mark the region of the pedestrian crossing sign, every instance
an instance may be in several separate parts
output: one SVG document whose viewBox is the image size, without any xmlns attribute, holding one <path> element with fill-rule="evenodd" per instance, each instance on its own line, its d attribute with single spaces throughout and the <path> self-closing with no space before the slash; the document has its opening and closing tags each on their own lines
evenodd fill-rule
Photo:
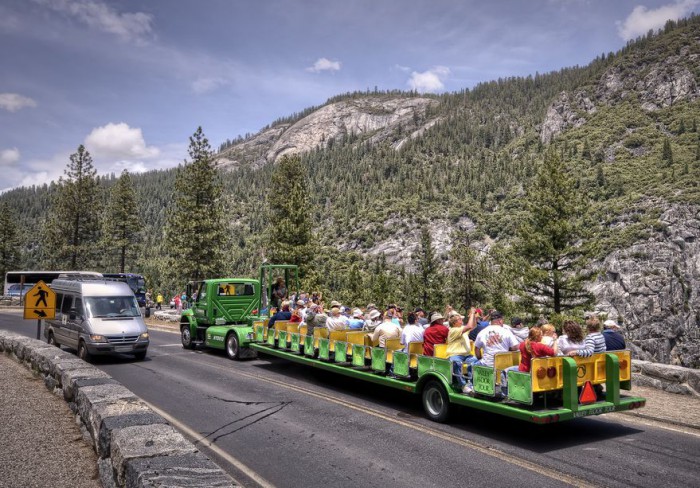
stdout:
<svg viewBox="0 0 700 488">
<path fill-rule="evenodd" d="M 54 291 L 46 285 L 43 281 L 39 281 L 24 295 L 24 319 L 55 319 L 56 295 Z"/>
</svg>

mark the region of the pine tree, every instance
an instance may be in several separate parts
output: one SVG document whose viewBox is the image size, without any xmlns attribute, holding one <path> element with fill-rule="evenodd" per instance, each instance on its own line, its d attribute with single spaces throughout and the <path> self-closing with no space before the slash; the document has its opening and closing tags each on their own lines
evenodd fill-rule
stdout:
<svg viewBox="0 0 700 488">
<path fill-rule="evenodd" d="M 522 258 L 523 273 L 521 295 L 524 300 L 540 311 L 560 313 L 590 303 L 591 296 L 584 288 L 584 283 L 589 277 L 584 268 L 588 260 L 585 246 L 578 244 L 586 241 L 589 227 L 584 224 L 583 217 L 585 206 L 584 194 L 575 190 L 572 178 L 567 175 L 564 164 L 554 151 L 549 151 L 528 194 L 525 218 L 519 228 L 515 245 L 516 254 Z"/>
<path fill-rule="evenodd" d="M 190 159 L 178 170 L 175 181 L 173 198 L 174 206 L 167 216 L 165 231 L 166 251 L 167 257 L 165 275 L 169 281 L 168 285 L 180 289 L 185 281 L 219 277 L 226 273 L 224 259 L 224 250 L 229 249 L 227 227 L 224 217 L 222 190 L 219 174 L 214 164 L 210 145 L 199 126 L 195 133 L 191 136 L 188 151 Z"/>
<path fill-rule="evenodd" d="M 102 239 L 103 239 L 105 265 L 107 269 L 115 265 L 119 267 L 119 272 L 124 273 L 126 269 L 128 259 L 133 267 L 138 242 L 140 226 L 136 196 L 131 178 L 125 169 L 111 190 L 108 204 L 103 219 Z"/>
<path fill-rule="evenodd" d="M 432 238 L 428 228 L 424 227 L 421 232 L 418 250 L 412 254 L 413 260 L 418 280 L 420 284 L 420 298 L 421 306 L 427 310 L 440 310 L 444 305 L 444 299 L 442 291 L 442 283 L 444 278 L 438 266 L 438 262 L 432 244 Z"/>
<path fill-rule="evenodd" d="M 284 156 L 277 164 L 272 175 L 267 198 L 267 203 L 269 227 L 269 235 L 267 241 L 267 258 L 274 263 L 294 264 L 300 266 L 300 275 L 304 276 L 314 254 L 313 249 L 311 221 L 310 217 L 311 207 L 307 193 L 308 189 L 307 171 L 298 156 Z"/>
<path fill-rule="evenodd" d="M 673 157 L 672 150 L 669 139 L 665 137 L 664 141 L 661 160 L 669 167 L 673 165 Z"/>
<path fill-rule="evenodd" d="M 21 258 L 19 234 L 15 216 L 7 202 L 0 203 L 0 279 L 4 280 L 5 275 L 8 271 L 15 270 L 19 267 Z"/>
<path fill-rule="evenodd" d="M 450 278 L 453 292 L 454 303 L 458 304 L 467 311 L 470 307 L 487 302 L 487 290 L 484 284 L 484 279 L 487 274 L 485 262 L 479 255 L 478 251 L 470 246 L 470 236 L 465 232 L 456 230 L 453 234 L 453 247 L 450 254 L 453 265 Z"/>
<path fill-rule="evenodd" d="M 92 164 L 92 158 L 84 146 L 80 145 L 75 153 L 70 156 L 70 161 L 64 173 L 65 177 L 59 179 L 51 209 L 44 230 L 43 262 L 49 268 L 66 268 L 72 270 L 86 269 L 96 266 L 99 252 L 99 243 L 100 190 L 96 172 Z"/>
</svg>

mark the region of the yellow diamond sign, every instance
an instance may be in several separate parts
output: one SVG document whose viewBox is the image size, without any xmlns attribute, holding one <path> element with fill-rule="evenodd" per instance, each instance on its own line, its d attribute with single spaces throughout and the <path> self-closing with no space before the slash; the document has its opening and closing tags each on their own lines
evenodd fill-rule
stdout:
<svg viewBox="0 0 700 488">
<path fill-rule="evenodd" d="M 39 281 L 25 294 L 24 301 L 24 319 L 55 319 L 56 297 L 55 292 L 46 285 L 43 281 Z"/>
</svg>

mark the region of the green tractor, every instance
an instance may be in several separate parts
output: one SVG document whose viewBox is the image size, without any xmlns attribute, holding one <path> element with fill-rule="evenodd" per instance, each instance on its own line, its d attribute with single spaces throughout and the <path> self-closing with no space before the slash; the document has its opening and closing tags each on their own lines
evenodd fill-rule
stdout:
<svg viewBox="0 0 700 488">
<path fill-rule="evenodd" d="M 253 337 L 253 322 L 267 320 L 274 287 L 281 277 L 286 286 L 292 285 L 294 290 L 298 291 L 298 267 L 294 265 L 277 265 L 263 264 L 260 269 L 260 279 L 237 278 L 210 279 L 188 283 L 186 292 L 191 307 L 183 312 L 180 321 L 181 342 L 185 349 L 194 349 L 198 344 L 215 349 L 224 350 L 230 359 L 254 358 L 258 354 L 248 347 Z"/>
</svg>

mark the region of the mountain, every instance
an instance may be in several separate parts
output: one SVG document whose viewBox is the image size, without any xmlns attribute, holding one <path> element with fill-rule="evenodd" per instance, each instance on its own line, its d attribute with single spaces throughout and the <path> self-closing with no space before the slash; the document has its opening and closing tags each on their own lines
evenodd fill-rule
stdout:
<svg viewBox="0 0 700 488">
<path fill-rule="evenodd" d="M 275 163 L 284 155 L 299 154 L 309 173 L 307 188 L 313 207 L 308 210 L 318 247 L 315 263 L 319 286 L 326 294 L 361 303 L 383 286 L 374 278 L 390 269 L 388 298 L 410 304 L 416 301 L 408 276 L 415 266 L 421 228 L 429 229 L 437 257 L 445 270 L 451 270 L 455 230 L 469 232 L 471 247 L 482 256 L 507 254 L 525 210 L 529 187 L 546 150 L 554 147 L 563 158 L 579 192 L 587 197 L 593 251 L 590 268 L 595 274 L 589 285 L 599 309 L 623 320 L 626 337 L 638 358 L 700 368 L 700 137 L 697 126 L 700 115 L 700 18 L 690 17 L 629 43 L 621 51 L 600 56 L 587 65 L 521 78 L 500 79 L 458 92 L 432 96 L 401 92 L 360 92 L 338 95 L 326 103 L 270 124 L 258 133 L 224 143 L 216 157 L 222 173 L 230 222 L 229 267 L 221 273 L 252 276 L 263 255 L 269 229 L 263 208 Z M 160 286 L 159 256 L 169 253 L 160 237 L 175 170 L 133 176 L 142 205 L 146 242 L 142 260 L 135 265 Z M 37 263 L 38 233 L 52 187 L 14 190 L 0 197 L 16 209 L 24 231 L 27 266 Z M 353 267 L 360 270 L 361 298 L 351 295 Z"/>
</svg>

